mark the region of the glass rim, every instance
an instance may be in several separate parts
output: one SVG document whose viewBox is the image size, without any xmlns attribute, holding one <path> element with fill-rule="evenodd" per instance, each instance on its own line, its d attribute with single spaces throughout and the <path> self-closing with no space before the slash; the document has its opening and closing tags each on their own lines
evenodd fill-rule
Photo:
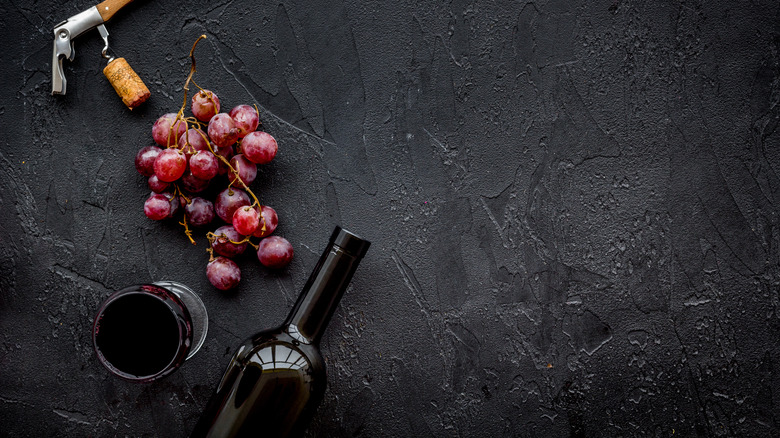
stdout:
<svg viewBox="0 0 780 438">
<path fill-rule="evenodd" d="M 187 359 L 192 342 L 192 319 L 190 313 L 179 297 L 167 288 L 154 284 L 141 284 L 143 285 L 130 286 L 115 292 L 105 299 L 100 306 L 93 322 L 92 333 L 93 348 L 100 363 L 113 374 L 125 380 L 136 382 L 151 382 L 162 378 L 174 372 Z M 97 344 L 97 339 L 100 323 L 107 309 L 119 299 L 131 295 L 137 295 L 150 296 L 164 304 L 176 322 L 179 341 L 176 352 L 171 359 L 160 371 L 148 375 L 140 376 L 128 373 L 118 368 L 107 359 Z M 177 315 L 177 310 L 181 313 Z"/>
</svg>

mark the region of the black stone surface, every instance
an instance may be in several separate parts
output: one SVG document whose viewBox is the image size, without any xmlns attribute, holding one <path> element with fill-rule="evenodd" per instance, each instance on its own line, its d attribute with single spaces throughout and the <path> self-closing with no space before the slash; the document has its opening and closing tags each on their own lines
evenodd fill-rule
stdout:
<svg viewBox="0 0 780 438">
<path fill-rule="evenodd" d="M 101 40 L 94 30 L 76 41 L 76 61 L 66 63 L 68 95 L 50 96 L 52 27 L 91 5 L 89 1 L 9 1 L 0 5 L 4 38 L 0 85 L 0 436 L 186 436 L 241 338 L 282 321 L 336 223 L 374 242 L 322 341 L 329 374 L 328 392 L 308 433 L 318 437 L 503 436 L 777 436 L 780 352 L 780 131 L 780 4 L 775 1 L 668 1 L 406 2 L 135 1 L 109 23 L 111 46 L 132 65 L 153 92 L 144 107 L 128 112 L 102 75 Z M 225 108 L 256 102 L 265 128 L 280 141 L 278 159 L 261 169 L 253 188 L 281 215 L 278 233 L 292 241 L 297 255 L 289 269 L 271 273 L 248 256 L 240 261 L 244 277 L 236 293 L 218 293 L 205 278 L 205 238 L 192 247 L 176 223 L 153 223 L 142 215 L 147 186 L 132 166 L 136 150 L 151 143 L 151 125 L 159 115 L 179 109 L 191 43 L 203 32 L 209 37 L 199 45 L 197 83 L 218 92 Z M 152 384 L 132 384 L 109 376 L 92 353 L 90 329 L 95 308 L 112 291 L 132 283 L 175 280 L 196 288 L 209 309 L 211 327 L 205 347 L 168 379 Z"/>
</svg>

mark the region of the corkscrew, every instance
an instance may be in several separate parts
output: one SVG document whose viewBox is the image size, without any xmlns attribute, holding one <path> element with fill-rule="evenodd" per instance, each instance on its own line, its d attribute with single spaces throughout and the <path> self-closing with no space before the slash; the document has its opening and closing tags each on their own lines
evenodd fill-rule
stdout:
<svg viewBox="0 0 780 438">
<path fill-rule="evenodd" d="M 104 46 L 101 53 L 104 58 L 108 60 L 108 65 L 104 68 L 104 73 L 125 104 L 132 109 L 144 102 L 149 96 L 149 91 L 140 78 L 129 65 L 124 58 L 117 58 L 112 55 L 108 40 L 109 33 L 104 23 L 111 19 L 115 13 L 133 0 L 106 0 L 101 3 L 69 18 L 55 26 L 52 65 L 52 95 L 66 95 L 67 83 L 63 68 L 63 59 L 74 60 L 75 56 L 74 39 L 88 31 L 96 28 L 104 42 Z"/>
</svg>

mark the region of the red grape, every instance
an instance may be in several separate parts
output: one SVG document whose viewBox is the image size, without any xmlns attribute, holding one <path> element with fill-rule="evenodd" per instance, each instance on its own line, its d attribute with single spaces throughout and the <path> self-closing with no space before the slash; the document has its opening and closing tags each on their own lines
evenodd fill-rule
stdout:
<svg viewBox="0 0 780 438">
<path fill-rule="evenodd" d="M 229 112 L 229 116 L 234 120 L 236 126 L 239 130 L 238 138 L 243 138 L 248 134 L 256 130 L 259 123 L 259 115 L 255 108 L 248 105 L 238 105 Z"/>
<path fill-rule="evenodd" d="M 235 143 L 238 138 L 239 130 L 236 126 L 232 118 L 227 113 L 220 113 L 215 115 L 210 119 L 208 127 L 208 135 L 212 142 L 220 148 L 224 148 L 230 146 Z"/>
<path fill-rule="evenodd" d="M 217 257 L 208 263 L 206 271 L 207 277 L 213 286 L 221 290 L 228 290 L 237 286 L 240 281 L 241 275 L 240 269 L 234 261 L 224 257 Z"/>
<path fill-rule="evenodd" d="M 270 236 L 260 241 L 257 255 L 260 263 L 267 267 L 275 269 L 283 268 L 289 264 L 293 256 L 294 251 L 292 246 L 287 240 L 282 237 L 276 236 Z"/>
<path fill-rule="evenodd" d="M 198 178 L 205 180 L 209 180 L 215 177 L 218 173 L 219 165 L 219 160 L 210 151 L 204 150 L 198 151 L 189 158 L 189 163 L 192 174 Z"/>
<path fill-rule="evenodd" d="M 185 172 L 187 164 L 186 158 L 183 152 L 177 149 L 169 148 L 162 151 L 155 160 L 154 165 L 154 172 L 161 181 L 168 182 L 172 182 L 180 178 Z"/>
<path fill-rule="evenodd" d="M 241 234 L 247 236 L 252 235 L 256 230 L 259 224 L 259 213 L 256 209 L 249 206 L 245 206 L 238 209 L 234 212 L 232 224 L 235 230 Z"/>
<path fill-rule="evenodd" d="M 184 189 L 191 193 L 200 193 L 208 187 L 210 180 L 205 180 L 198 178 L 189 170 L 180 180 Z"/>
<path fill-rule="evenodd" d="M 233 147 L 227 147 L 225 148 L 218 148 L 215 152 L 229 161 L 234 155 Z M 218 175 L 223 175 L 228 173 L 229 169 L 228 165 L 218 158 Z"/>
<path fill-rule="evenodd" d="M 215 201 L 215 212 L 224 222 L 232 223 L 233 214 L 238 208 L 250 205 L 250 197 L 242 190 L 234 188 L 227 188 L 218 194 Z"/>
<path fill-rule="evenodd" d="M 171 213 L 171 203 L 167 197 L 162 194 L 152 193 L 147 199 L 144 204 L 144 212 L 147 217 L 153 220 L 161 220 L 170 217 Z"/>
<path fill-rule="evenodd" d="M 197 151 L 202 150 L 209 151 L 208 142 L 206 135 L 203 131 L 197 128 L 190 128 L 183 134 L 179 138 L 177 143 L 179 148 L 189 157 Z M 186 146 L 188 142 L 190 146 Z"/>
<path fill-rule="evenodd" d="M 272 234 L 277 227 L 278 223 L 278 217 L 276 211 L 272 208 L 268 206 L 261 206 L 259 225 L 253 234 L 254 237 L 258 237 L 262 238 Z M 263 226 L 265 223 L 265 228 Z"/>
<path fill-rule="evenodd" d="M 184 208 L 186 218 L 190 225 L 197 226 L 203 226 L 209 224 L 213 219 L 215 215 L 212 202 L 200 197 L 194 197 Z"/>
<path fill-rule="evenodd" d="M 238 154 L 230 159 L 230 164 L 238 173 L 238 178 L 247 186 L 251 184 L 255 179 L 257 175 L 257 169 L 256 165 L 244 157 L 243 154 Z M 235 182 L 236 178 L 235 172 L 229 175 L 231 182 Z"/>
<path fill-rule="evenodd" d="M 210 120 L 210 118 L 219 113 L 220 107 L 220 101 L 216 94 L 209 90 L 201 90 L 192 97 L 191 103 L 192 103 L 191 107 L 193 115 L 199 120 L 206 122 Z"/>
<path fill-rule="evenodd" d="M 161 193 L 165 191 L 169 187 L 170 183 L 161 181 L 159 179 L 156 175 L 153 175 L 148 178 L 148 186 L 153 192 L 157 193 Z"/>
<path fill-rule="evenodd" d="M 139 150 L 135 158 L 135 166 L 138 172 L 145 176 L 152 176 L 154 173 L 154 162 L 157 157 L 162 151 L 162 149 L 156 146 L 146 146 Z"/>
<path fill-rule="evenodd" d="M 168 216 L 169 218 L 174 216 L 179 210 L 181 203 L 180 198 L 175 196 L 169 192 L 164 192 L 160 194 L 167 198 L 171 206 L 170 211 Z"/>
<path fill-rule="evenodd" d="M 169 113 L 160 117 L 154 124 L 152 130 L 152 134 L 155 142 L 162 146 L 167 146 L 175 144 L 179 138 L 187 129 L 186 121 L 176 120 L 177 113 Z"/>
<path fill-rule="evenodd" d="M 241 142 L 241 153 L 250 161 L 257 164 L 268 164 L 273 160 L 278 150 L 278 146 L 276 141 L 273 136 L 265 132 L 259 131 L 255 131 L 248 134 Z"/>
<path fill-rule="evenodd" d="M 154 121 L 152 132 L 155 145 L 142 148 L 135 156 L 135 166 L 138 172 L 146 177 L 148 186 L 152 192 L 144 203 L 144 214 L 155 221 L 174 217 L 183 208 L 186 227 L 202 227 L 212 223 L 216 215 L 227 223 L 208 235 L 211 239 L 209 252 L 212 256 L 207 266 L 207 278 L 217 289 L 226 290 L 236 287 L 240 281 L 241 272 L 237 264 L 229 258 L 243 253 L 250 244 L 248 239 L 253 236 L 261 239 L 257 257 L 263 265 L 273 268 L 281 268 L 289 264 L 293 256 L 293 246 L 284 238 L 273 236 L 278 224 L 278 217 L 274 208 L 257 205 L 257 198 L 248 188 L 257 177 L 257 165 L 271 163 L 278 151 L 278 144 L 271 134 L 257 131 L 260 121 L 258 107 L 244 104 L 235 106 L 227 113 L 222 114 L 220 100 L 214 92 L 202 89 L 191 96 L 191 110 L 195 118 L 182 116 L 181 112 L 164 114 Z M 197 194 L 218 183 L 224 188 L 212 201 Z M 227 181 L 215 177 L 227 174 Z"/>
<path fill-rule="evenodd" d="M 214 233 L 216 237 L 211 244 L 211 247 L 216 253 L 226 257 L 234 257 L 243 253 L 248 245 L 247 243 L 236 244 L 231 242 L 239 242 L 244 240 L 244 236 L 239 233 L 230 225 L 226 225 L 217 229 Z"/>
</svg>

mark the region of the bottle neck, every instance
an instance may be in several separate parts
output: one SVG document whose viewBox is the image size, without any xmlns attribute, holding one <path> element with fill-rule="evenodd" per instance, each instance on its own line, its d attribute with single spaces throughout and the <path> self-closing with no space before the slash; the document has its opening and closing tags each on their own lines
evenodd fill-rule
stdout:
<svg viewBox="0 0 780 438">
<path fill-rule="evenodd" d="M 287 318 L 283 326 L 292 337 L 303 343 L 318 343 L 350 281 L 361 260 L 361 256 L 356 256 L 345 251 L 331 240 L 318 262 L 302 291 L 297 301 Z"/>
</svg>

